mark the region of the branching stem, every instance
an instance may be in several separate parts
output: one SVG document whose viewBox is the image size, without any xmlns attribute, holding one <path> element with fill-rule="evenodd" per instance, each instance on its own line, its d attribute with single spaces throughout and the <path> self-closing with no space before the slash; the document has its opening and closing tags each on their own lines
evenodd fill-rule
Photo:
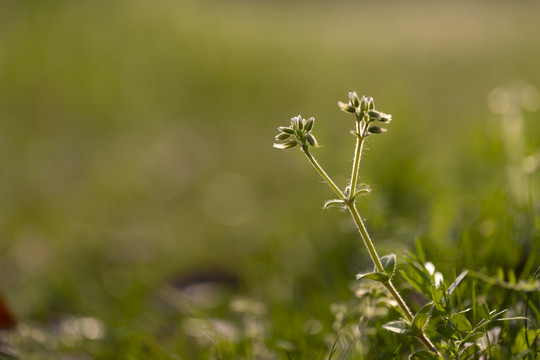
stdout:
<svg viewBox="0 0 540 360">
<path fill-rule="evenodd" d="M 363 129 L 361 129 L 361 122 L 356 120 L 356 134 L 357 138 L 354 157 L 353 161 L 352 172 L 350 183 L 350 188 L 349 199 L 352 199 L 356 192 L 357 182 L 358 178 L 359 168 L 365 138 L 362 133 Z"/>
<path fill-rule="evenodd" d="M 326 173 L 313 156 L 307 146 L 302 147 L 303 152 L 316 170 L 343 202 L 350 212 L 367 249 L 377 271 L 384 273 L 385 271 L 380 259 L 363 221 L 354 203 L 354 195 L 356 191 L 356 187 L 360 160 L 365 137 L 360 134 L 360 122 L 357 122 L 357 128 L 358 136 L 355 151 L 355 156 L 353 162 L 353 169 L 351 179 L 350 191 L 347 198 L 343 193 Z M 410 323 L 415 317 L 405 302 L 392 283 L 391 279 L 387 280 L 389 281 L 382 283 L 390 293 L 397 303 L 403 314 Z M 436 348 L 433 344 L 425 335 L 421 329 L 417 337 L 429 350 L 439 354 Z"/>
<path fill-rule="evenodd" d="M 302 149 L 309 161 L 321 176 L 332 189 L 336 194 L 342 201 L 347 202 L 348 200 L 344 194 L 323 169 L 316 160 L 311 153 L 308 146 L 302 146 Z"/>
</svg>

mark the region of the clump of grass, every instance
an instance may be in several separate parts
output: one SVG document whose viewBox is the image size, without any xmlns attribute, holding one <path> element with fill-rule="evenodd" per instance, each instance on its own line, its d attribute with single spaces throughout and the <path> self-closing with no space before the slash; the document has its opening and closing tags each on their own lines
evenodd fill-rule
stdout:
<svg viewBox="0 0 540 360">
<path fill-rule="evenodd" d="M 406 281 L 428 299 L 427 303 L 414 313 L 394 285 L 397 261 L 395 254 L 379 255 L 356 206 L 356 201 L 370 191 L 369 186 L 359 183 L 360 165 L 365 142 L 368 137 L 386 132 L 386 128 L 382 127 L 392 121 L 392 116 L 376 109 L 373 98 L 365 96 L 359 97 L 356 92 L 350 92 L 348 102 L 338 102 L 339 109 L 354 116 L 354 127 L 351 133 L 356 138 L 351 175 L 347 185 L 343 190 L 335 183 L 315 158 L 311 151 L 319 145 L 312 132 L 315 121 L 313 117 L 306 119 L 299 115 L 292 118 L 289 126 L 279 127 L 274 148 L 281 149 L 300 148 L 310 163 L 338 197 L 325 203 L 325 208 L 334 206 L 346 209 L 350 213 L 374 265 L 373 271 L 356 275 L 357 280 L 369 280 L 381 284 L 392 299 L 383 301 L 386 307 L 396 307 L 401 316 L 400 319 L 387 322 L 381 327 L 389 332 L 416 337 L 425 348 L 411 354 L 409 358 L 414 360 L 433 359 L 466 359 L 495 358 L 504 353 L 497 350 L 497 345 L 501 340 L 501 329 L 510 329 L 497 324 L 524 321 L 529 330 L 525 330 L 526 349 L 520 348 L 519 357 L 533 359 L 534 353 L 538 354 L 538 329 L 529 331 L 534 325 L 530 319 L 524 316 L 506 316 L 506 310 L 491 309 L 485 301 L 481 301 L 477 298 L 475 285 L 477 280 L 483 281 L 482 276 L 472 272 L 473 284 L 471 299 L 465 299 L 457 288 L 470 273 L 466 269 L 455 277 L 450 285 L 446 286 L 443 275 L 435 270 L 435 266 L 426 260 L 420 242 L 417 246 L 418 255 L 410 254 L 406 260 L 408 268 L 399 272 Z M 540 283 L 532 278 L 519 289 L 526 293 L 537 292 L 540 288 Z M 366 301 L 366 297 L 380 300 L 380 296 L 372 292 L 361 292 L 360 301 Z M 331 349 L 329 358 L 333 358 L 336 354 L 337 339 Z M 339 318 L 343 319 L 345 310 L 339 310 Z M 400 348 L 394 350 L 393 358 L 398 356 Z M 464 309 L 464 303 L 471 305 Z M 344 352 L 349 353 L 350 347 Z M 358 320 L 355 326 L 359 327 Z"/>
</svg>

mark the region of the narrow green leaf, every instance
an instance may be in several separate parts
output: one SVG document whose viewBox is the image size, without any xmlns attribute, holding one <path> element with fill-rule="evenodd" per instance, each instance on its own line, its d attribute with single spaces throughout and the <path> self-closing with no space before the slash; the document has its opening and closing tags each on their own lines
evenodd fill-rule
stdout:
<svg viewBox="0 0 540 360">
<path fill-rule="evenodd" d="M 445 360 L 441 356 L 433 352 L 432 352 L 424 350 L 413 353 L 409 358 L 411 360 Z"/>
<path fill-rule="evenodd" d="M 391 254 L 385 256 L 380 259 L 382 265 L 386 273 L 391 279 L 395 271 L 396 265 L 396 256 L 395 254 Z"/>
<path fill-rule="evenodd" d="M 453 339 L 457 340 L 459 337 L 457 331 L 454 327 L 446 325 L 441 325 L 436 328 L 437 332 L 442 336 L 447 339 Z"/>
<path fill-rule="evenodd" d="M 467 318 L 463 315 L 458 313 L 454 314 L 452 314 L 450 318 L 451 322 L 453 323 L 457 330 L 465 332 L 471 331 L 472 327 L 470 323 Z"/>
<path fill-rule="evenodd" d="M 414 333 L 418 333 L 422 330 L 423 330 L 429 320 L 433 306 L 433 304 L 429 303 L 421 308 L 415 316 L 413 320 L 411 328 Z"/>
<path fill-rule="evenodd" d="M 422 283 L 425 284 L 425 288 L 426 288 L 428 292 L 424 294 L 429 294 L 429 286 L 427 285 L 431 285 L 431 277 L 425 266 L 415 261 L 406 258 L 406 260 L 410 266 L 410 269 L 422 279 Z"/>
<path fill-rule="evenodd" d="M 442 312 L 446 312 L 447 311 L 446 307 L 445 292 L 443 287 L 437 287 L 433 284 L 431 287 L 431 298 L 433 301 L 435 306 L 438 310 Z"/>
<path fill-rule="evenodd" d="M 412 286 L 417 290 L 422 293 L 425 293 L 426 289 L 425 285 L 424 284 L 419 277 L 415 276 L 409 276 L 409 274 L 402 270 L 399 271 L 402 277 Z"/>
<path fill-rule="evenodd" d="M 399 356 L 401 347 L 402 344 L 400 343 L 395 349 L 392 356 L 391 360 L 399 360 Z"/>
<path fill-rule="evenodd" d="M 481 317 L 486 320 L 490 320 L 491 318 L 490 311 L 488 305 L 484 302 L 478 307 L 478 311 Z"/>
<path fill-rule="evenodd" d="M 341 331 L 337 336 L 333 343 L 332 348 L 329 355 L 328 360 L 332 360 L 333 356 L 334 356 L 338 349 L 337 348 L 337 344 L 341 336 Z"/>
<path fill-rule="evenodd" d="M 415 240 L 416 247 L 416 251 L 418 255 L 418 258 L 420 262 L 425 263 L 425 254 L 421 240 L 417 237 Z"/>
<path fill-rule="evenodd" d="M 398 321 L 392 321 L 387 323 L 382 326 L 385 330 L 396 333 L 404 335 L 413 335 L 413 333 L 411 330 L 409 325 L 400 320 L 396 320 Z"/>
<path fill-rule="evenodd" d="M 383 283 L 384 283 L 388 282 L 389 278 L 388 274 L 377 272 L 371 272 L 373 273 L 360 274 L 356 275 L 357 280 L 361 280 L 366 279 L 377 281 Z"/>
<path fill-rule="evenodd" d="M 343 200 L 338 199 L 334 199 L 332 200 L 326 201 L 324 205 L 323 206 L 324 209 L 334 206 L 340 206 L 344 205 L 344 204 Z"/>
<path fill-rule="evenodd" d="M 450 286 L 448 290 L 448 295 L 452 294 L 455 289 L 465 277 L 468 273 L 468 270 L 464 270 L 458 275 L 454 281 Z"/>
<path fill-rule="evenodd" d="M 480 346 L 477 344 L 473 344 L 464 349 L 460 356 L 460 359 L 466 360 L 467 359 L 475 359 L 477 358 L 476 354 L 481 350 Z"/>
<path fill-rule="evenodd" d="M 365 188 L 358 190 L 354 195 L 351 200 L 353 202 L 360 196 L 368 194 L 372 191 L 371 190 L 370 188 Z"/>
</svg>

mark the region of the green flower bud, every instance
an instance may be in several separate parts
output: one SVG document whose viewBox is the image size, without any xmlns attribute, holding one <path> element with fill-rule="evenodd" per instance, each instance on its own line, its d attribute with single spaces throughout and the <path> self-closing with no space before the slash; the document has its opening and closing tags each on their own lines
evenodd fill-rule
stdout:
<svg viewBox="0 0 540 360">
<path fill-rule="evenodd" d="M 368 102 L 368 110 L 373 110 L 375 108 L 374 99 L 371 97 L 369 97 Z"/>
<path fill-rule="evenodd" d="M 298 121 L 298 125 L 297 125 L 299 130 L 302 131 L 303 131 L 305 120 L 306 119 L 302 119 Z"/>
<path fill-rule="evenodd" d="M 281 149 L 288 149 L 296 146 L 297 144 L 297 142 L 295 141 L 287 141 L 289 142 L 279 143 L 274 143 L 273 146 L 274 148 Z"/>
<path fill-rule="evenodd" d="M 342 102 L 338 102 L 338 105 L 342 111 L 349 113 L 355 113 L 356 111 L 355 107 L 350 104 L 346 104 Z"/>
<path fill-rule="evenodd" d="M 351 105 L 356 108 L 357 107 L 360 105 L 360 101 L 358 96 L 356 92 L 349 92 L 349 101 L 350 105 Z"/>
<path fill-rule="evenodd" d="M 291 135 L 294 134 L 294 130 L 292 128 L 288 127 L 278 127 L 278 130 L 281 132 L 286 133 Z"/>
<path fill-rule="evenodd" d="M 379 119 L 377 120 L 383 123 L 387 123 L 391 122 L 392 118 L 393 117 L 389 114 L 382 114 L 383 116 Z"/>
<path fill-rule="evenodd" d="M 317 147 L 318 145 L 318 144 L 315 138 L 311 133 L 307 133 L 306 136 L 307 142 L 312 146 Z"/>
<path fill-rule="evenodd" d="M 369 126 L 368 132 L 372 134 L 378 134 L 383 133 L 387 131 L 385 128 L 382 128 L 378 126 L 371 126 L 370 128 Z"/>
<path fill-rule="evenodd" d="M 301 123 L 302 118 L 301 115 L 298 115 L 298 116 L 291 118 L 291 127 L 299 127 L 299 126 Z"/>
<path fill-rule="evenodd" d="M 367 97 L 363 95 L 360 104 L 360 110 L 361 112 L 365 112 L 368 106 L 368 102 L 369 102 Z"/>
<path fill-rule="evenodd" d="M 376 110 L 370 110 L 369 109 L 368 114 L 371 118 L 375 120 L 379 120 L 383 114 L 380 112 Z"/>
<path fill-rule="evenodd" d="M 315 118 L 311 117 L 306 122 L 304 127 L 305 131 L 310 132 L 313 127 Z"/>
<path fill-rule="evenodd" d="M 291 135 L 286 133 L 281 133 L 275 136 L 275 138 L 276 140 L 281 141 L 289 139 Z"/>
<path fill-rule="evenodd" d="M 392 116 L 388 114 L 386 114 L 376 110 L 370 110 L 369 112 L 368 110 L 368 115 L 374 120 L 376 120 L 384 123 L 388 123 L 392 120 Z"/>
</svg>

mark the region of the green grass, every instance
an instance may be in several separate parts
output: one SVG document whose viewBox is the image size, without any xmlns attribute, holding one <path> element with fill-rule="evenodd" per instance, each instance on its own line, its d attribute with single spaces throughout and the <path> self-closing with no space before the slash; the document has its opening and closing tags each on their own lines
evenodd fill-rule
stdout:
<svg viewBox="0 0 540 360">
<path fill-rule="evenodd" d="M 44 332 L 46 338 L 1 333 L 22 351 L 21 358 L 53 358 L 59 354 L 85 354 L 102 359 L 125 358 L 255 358 L 257 349 L 268 348 L 274 358 L 326 358 L 335 336 L 331 304 L 352 301 L 350 286 L 355 274 L 371 266 L 351 223 L 342 213 L 320 209 L 331 196 L 300 155 L 277 152 L 271 146 L 276 127 L 298 114 L 317 117 L 318 158 L 339 185 L 345 184 L 354 138 L 346 133 L 350 127 L 347 117 L 337 112 L 336 101 L 352 89 L 375 97 L 378 106 L 394 116 L 390 132 L 368 146 L 359 181 L 372 185 L 373 193 L 357 204 L 382 252 L 403 255 L 421 237 L 428 258 L 448 279 L 465 267 L 495 277 L 499 268 L 524 278 L 538 267 L 539 205 L 517 206 L 510 193 L 498 116 L 489 111 L 487 97 L 492 88 L 524 82 L 540 88 L 537 3 L 426 3 L 422 2 L 374 4 L 308 2 L 184 1 L 58 1 L 1 2 L 0 14 L 0 292 L 21 323 Z M 214 308 L 192 313 L 174 306 L 161 295 L 167 284 L 207 270 L 233 274 L 239 281 Z M 237 342 L 195 346 L 185 332 L 192 318 L 226 319 L 240 332 Z M 69 316 L 98 318 L 107 331 L 103 338 L 61 341 L 69 335 L 60 326 Z M 538 152 L 539 112 L 524 112 L 525 154 Z M 230 300 L 240 296 L 265 305 L 263 315 L 231 311 Z M 487 287 L 490 300 L 501 306 L 524 303 L 518 293 Z M 308 336 L 303 328 L 315 320 L 321 323 L 321 331 Z M 244 334 L 248 322 L 265 330 L 253 338 Z M 533 198 L 538 195 L 538 172 L 529 175 Z M 397 343 L 401 339 L 386 333 L 380 343 Z M 395 349 L 380 349 L 383 359 Z M 463 296 L 470 296 L 472 283 L 468 283 Z M 487 289 L 479 282 L 478 294 Z"/>
</svg>

